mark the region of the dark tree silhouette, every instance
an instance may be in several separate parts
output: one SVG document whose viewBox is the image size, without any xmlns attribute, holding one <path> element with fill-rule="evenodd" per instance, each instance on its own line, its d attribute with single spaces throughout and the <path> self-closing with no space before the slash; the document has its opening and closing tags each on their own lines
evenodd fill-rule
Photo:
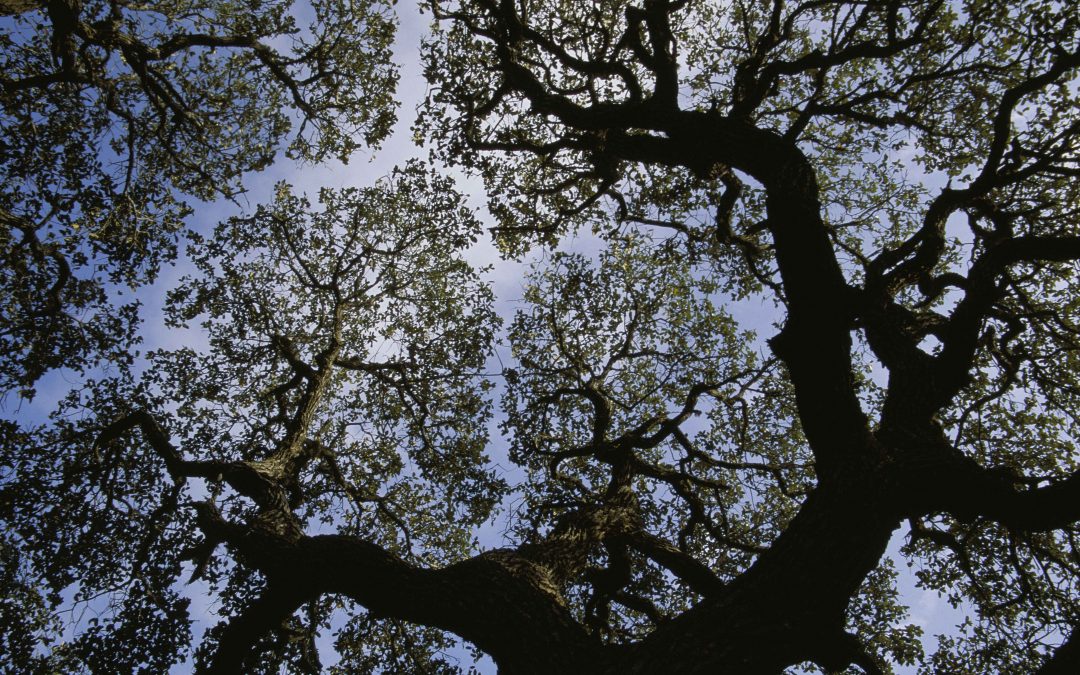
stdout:
<svg viewBox="0 0 1080 675">
<path fill-rule="evenodd" d="M 191 242 L 198 270 L 169 296 L 173 324 L 200 323 L 207 344 L 152 353 L 142 372 L 122 368 L 71 393 L 47 426 L 3 426 L 3 612 L 23 616 L 3 633 L 8 662 L 24 668 L 118 672 L 162 670 L 192 649 L 188 607 L 176 583 L 185 570 L 205 584 L 224 617 L 195 648 L 199 669 L 215 673 L 321 670 L 316 636 L 336 630 L 337 672 L 454 672 L 443 651 L 455 635 L 487 653 L 505 673 L 778 673 L 790 668 L 877 673 L 915 664 L 923 672 L 1072 672 L 1078 668 L 1080 491 L 1077 261 L 1080 257 L 1080 19 L 1072 3 L 846 1 L 762 2 L 479 0 L 428 3 L 436 24 L 424 44 L 429 95 L 414 129 L 440 160 L 483 176 L 499 243 L 510 256 L 542 249 L 508 329 L 501 333 L 490 292 L 462 256 L 481 230 L 448 179 L 412 162 L 371 188 L 321 192 L 317 208 L 282 185 L 273 203 Z M 898 595 L 894 555 L 970 617 L 927 655 Z M 761 348 L 733 309 L 746 300 L 774 302 L 777 324 Z M 103 616 L 47 650 L 65 596 Z M 492 516 L 506 524 L 504 547 L 483 549 L 474 535 Z M 508 342 L 511 360 L 495 378 L 482 370 L 498 339 Z M 501 396 L 501 442 L 486 438 L 495 394 Z M 599 250 L 575 251 L 566 237 L 591 231 Z M 907 531 L 899 556 L 885 551 L 901 526 Z"/>
</svg>

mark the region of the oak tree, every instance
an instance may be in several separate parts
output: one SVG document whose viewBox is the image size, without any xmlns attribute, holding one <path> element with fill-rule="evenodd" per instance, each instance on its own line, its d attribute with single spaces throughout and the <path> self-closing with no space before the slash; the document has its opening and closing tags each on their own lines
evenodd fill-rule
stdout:
<svg viewBox="0 0 1080 675">
<path fill-rule="evenodd" d="M 387 134 L 394 120 L 393 85 L 398 74 L 389 59 L 395 24 L 387 3 L 317 0 L 298 13 L 290 0 L 247 2 L 190 0 L 144 3 L 116 0 L 0 2 L 3 31 L 0 35 L 0 232 L 4 271 L 0 286 L 0 391 L 20 390 L 28 398 L 42 375 L 55 368 L 84 369 L 106 361 L 124 361 L 137 332 L 136 307 L 107 297 L 107 286 L 134 289 L 154 279 L 161 263 L 175 258 L 177 237 L 191 208 L 189 198 L 237 197 L 242 174 L 267 167 L 283 146 L 291 156 L 316 161 L 329 156 L 346 158 L 361 145 L 377 143 Z"/>
<path fill-rule="evenodd" d="M 508 256 L 531 255 L 534 264 L 504 331 L 483 276 L 463 257 L 482 227 L 440 170 L 409 162 L 372 188 L 322 191 L 317 205 L 281 185 L 273 202 L 190 241 L 197 269 L 169 295 L 169 321 L 205 336 L 205 344 L 151 353 L 143 369 L 120 368 L 73 391 L 45 426 L 4 424 L 2 585 L 22 618 L 2 634 L 9 664 L 43 670 L 160 671 L 192 652 L 203 672 L 320 671 L 320 637 L 333 633 L 337 656 L 331 672 L 455 672 L 444 651 L 454 638 L 470 642 L 507 673 L 884 672 L 1072 672 L 1080 663 L 1080 476 L 1077 465 L 1080 214 L 1080 11 L 1070 3 L 920 0 L 674 1 L 430 0 L 434 24 L 423 48 L 429 91 L 414 130 L 438 160 L 483 177 L 495 238 Z M 969 617 L 926 650 L 896 587 L 902 567 Z M 194 644 L 183 575 L 199 581 L 223 618 Z M 65 636 L 54 609 L 72 603 L 101 615 Z M 765 302 L 775 325 L 748 325 L 746 308 Z M 503 527 L 499 544 L 477 534 L 492 521 Z"/>
</svg>

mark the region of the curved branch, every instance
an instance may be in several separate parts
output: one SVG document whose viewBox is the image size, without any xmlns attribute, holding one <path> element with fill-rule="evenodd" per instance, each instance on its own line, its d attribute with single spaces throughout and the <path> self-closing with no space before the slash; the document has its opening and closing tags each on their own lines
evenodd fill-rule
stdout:
<svg viewBox="0 0 1080 675">
<path fill-rule="evenodd" d="M 270 586 L 257 598 L 246 605 L 241 613 L 228 621 L 218 640 L 218 647 L 207 667 L 198 671 L 207 675 L 233 675 L 246 671 L 245 663 L 252 654 L 252 646 L 270 631 L 281 626 L 306 600 L 306 594 L 290 580 L 288 584 Z"/>
<path fill-rule="evenodd" d="M 246 462 L 215 460 L 184 460 L 154 416 L 146 410 L 140 410 L 132 413 L 106 426 L 94 441 L 93 452 L 100 459 L 100 449 L 134 428 L 139 428 L 155 453 L 162 459 L 171 478 L 177 482 L 190 478 L 205 478 L 213 480 L 222 480 L 239 493 L 251 499 L 265 512 L 272 512 L 287 516 L 289 512 L 285 492 L 275 479 L 254 465 Z"/>
<path fill-rule="evenodd" d="M 679 549 L 665 540 L 645 532 L 639 532 L 627 538 L 629 546 L 661 565 L 685 583 L 695 592 L 706 597 L 716 596 L 725 586 L 709 567 Z"/>
<path fill-rule="evenodd" d="M 248 528 L 225 521 L 206 504 L 199 509 L 199 527 L 233 547 L 245 562 L 266 575 L 271 588 L 261 601 L 268 616 L 247 612 L 226 629 L 227 647 L 222 665 L 210 673 L 242 672 L 240 668 L 228 667 L 241 663 L 257 640 L 301 604 L 328 593 L 345 595 L 379 615 L 448 630 L 476 644 L 508 671 L 525 673 L 576 672 L 596 660 L 602 648 L 571 615 L 560 599 L 551 593 L 550 581 L 536 564 L 514 550 L 490 551 L 441 569 L 426 569 L 411 565 L 377 545 L 352 536 L 338 535 L 304 536 L 292 540 L 262 529 Z M 277 588 L 289 588 L 289 593 L 277 594 Z"/>
</svg>

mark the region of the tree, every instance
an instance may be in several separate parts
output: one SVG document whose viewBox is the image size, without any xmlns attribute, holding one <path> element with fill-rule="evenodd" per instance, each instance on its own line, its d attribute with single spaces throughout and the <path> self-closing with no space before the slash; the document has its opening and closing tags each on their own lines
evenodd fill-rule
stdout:
<svg viewBox="0 0 1080 675">
<path fill-rule="evenodd" d="M 264 2 L 177 1 L 145 4 L 123 0 L 57 1 L 0 3 L 0 14 L 13 15 L 0 38 L 0 148 L 0 168 L 5 178 L 0 197 L 0 230 L 4 275 L 0 283 L 1 391 L 20 390 L 29 398 L 39 378 L 54 368 L 86 369 L 103 361 L 125 361 L 138 328 L 135 305 L 115 306 L 106 295 L 106 286 L 138 287 L 153 280 L 161 264 L 176 257 L 176 238 L 191 207 L 182 197 L 236 197 L 242 174 L 267 167 L 285 140 L 290 155 L 315 162 L 330 155 L 345 158 L 364 143 L 378 143 L 395 120 L 392 88 L 397 76 L 389 60 L 394 27 L 388 6 L 380 2 L 320 0 L 310 3 L 307 25 L 290 12 L 291 0 Z"/>
<path fill-rule="evenodd" d="M 453 672 L 442 652 L 450 634 L 474 644 L 508 673 L 780 672 L 791 666 L 876 673 L 918 663 L 922 672 L 1071 672 L 1078 666 L 1080 474 L 1077 467 L 1078 215 L 1080 18 L 1071 3 L 771 1 L 755 3 L 432 0 L 435 27 L 424 45 L 429 94 L 415 129 L 438 158 L 483 176 L 497 239 L 509 256 L 543 249 L 507 331 L 500 333 L 490 293 L 462 256 L 481 228 L 448 181 L 415 162 L 370 189 L 322 192 L 318 209 L 282 185 L 273 203 L 191 242 L 199 270 L 169 297 L 172 322 L 201 321 L 208 345 L 152 354 L 143 374 L 126 368 L 70 394 L 47 426 L 4 426 L 4 585 L 28 619 L 4 636 L 11 664 L 110 671 L 161 670 L 189 650 L 190 615 L 175 583 L 185 569 L 204 580 L 226 617 L 197 647 L 200 668 L 216 673 L 320 669 L 315 636 L 335 627 L 340 671 Z M 908 529 L 901 553 L 923 584 L 969 610 L 970 619 L 927 656 L 896 592 L 896 566 L 885 550 L 901 525 Z M 71 590 L 107 618 L 50 652 L 25 647 L 50 632 L 50 611 Z M 747 298 L 775 302 L 777 323 L 762 350 L 731 308 Z M 480 547 L 473 534 L 499 507 L 508 508 L 504 547 Z M 482 368 L 498 338 L 511 348 L 498 385 Z M 601 248 L 594 254 L 558 244 L 566 235 L 591 231 Z M 487 439 L 487 420 L 498 419 L 507 450 Z"/>
</svg>

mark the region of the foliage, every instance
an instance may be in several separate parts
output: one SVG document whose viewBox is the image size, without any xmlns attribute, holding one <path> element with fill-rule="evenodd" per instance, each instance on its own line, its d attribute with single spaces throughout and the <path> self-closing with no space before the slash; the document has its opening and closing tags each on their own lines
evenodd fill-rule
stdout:
<svg viewBox="0 0 1080 675">
<path fill-rule="evenodd" d="M 207 199 L 238 194 L 242 174 L 267 167 L 286 140 L 289 155 L 314 162 L 332 155 L 345 159 L 364 144 L 376 143 L 387 134 L 394 119 L 392 89 L 397 76 L 388 56 L 395 25 L 386 4 L 361 0 L 316 0 L 299 16 L 290 0 L 266 2 L 194 1 L 139 3 L 106 0 L 64 1 L 7 9 L 0 46 L 0 166 L 5 178 L 0 196 L 0 241 L 3 253 L 0 390 L 21 389 L 27 397 L 41 375 L 55 368 L 84 369 L 101 359 L 124 362 L 136 334 L 135 305 L 114 303 L 106 294 L 106 286 L 137 287 L 153 279 L 161 263 L 174 259 L 176 238 L 190 209 L 183 195 Z"/>
<path fill-rule="evenodd" d="M 204 672 L 319 672 L 319 637 L 335 637 L 334 672 L 454 672 L 460 665 L 445 651 L 464 639 L 510 673 L 867 671 L 1068 673 L 1080 666 L 1078 421 L 1080 138 L 1080 15 L 1072 3 L 908 0 L 802 2 L 430 0 L 433 26 L 423 45 L 429 92 L 413 130 L 443 166 L 408 162 L 372 187 L 321 191 L 316 201 L 280 184 L 272 202 L 187 240 L 195 270 L 168 294 L 167 322 L 191 341 L 134 361 L 135 308 L 90 332 L 62 333 L 34 323 L 19 327 L 53 355 L 4 376 L 24 388 L 53 366 L 81 367 L 108 353 L 115 367 L 80 381 L 45 424 L 5 424 L 0 454 L 3 614 L 24 617 L 0 634 L 11 668 L 155 673 L 188 657 Z M 80 10 L 97 21 L 65 35 L 52 5 L 16 16 L 52 33 L 51 56 L 12 32 L 4 46 L 19 74 L 3 80 L 12 128 L 36 125 L 46 109 L 52 149 L 40 163 L 14 163 L 38 188 L 11 192 L 2 217 L 22 238 L 5 261 L 5 282 L 27 307 L 62 305 L 59 291 L 102 293 L 105 279 L 69 279 L 62 269 L 101 264 L 113 283 L 134 283 L 155 269 L 184 208 L 173 193 L 228 192 L 285 137 L 289 108 L 321 134 L 292 136 L 292 153 L 313 161 L 376 141 L 386 132 L 389 23 L 382 6 L 314 5 L 317 29 L 293 35 L 285 6 L 213 4 L 221 23 L 260 40 L 287 33 L 305 41 L 341 29 L 341 68 L 300 98 L 257 46 L 204 44 L 193 12 L 162 13 L 141 43 L 191 46 L 162 74 L 180 93 L 206 86 L 206 136 L 141 81 L 136 60 L 110 61 L 93 45 L 105 10 Z M 450 164 L 482 177 L 498 245 L 532 264 L 505 332 L 488 281 L 466 259 L 483 228 L 444 170 Z M 138 130 L 136 185 L 155 186 L 137 209 L 158 244 L 137 255 L 112 251 L 131 231 L 71 245 L 91 213 L 114 213 L 118 194 L 111 163 L 90 156 L 108 141 L 118 158 Z M 896 581 L 905 566 L 925 591 L 939 593 L 968 619 L 934 645 L 910 619 Z M 191 573 L 223 619 L 196 641 L 182 577 Z M 109 134 L 111 92 L 140 124 Z M 70 605 L 100 616 L 70 629 L 56 613 Z M 24 223 L 45 217 L 67 233 L 48 240 Z M 320 74 L 318 48 L 308 62 L 276 61 Z M 487 438 L 497 405 L 502 443 Z M 501 546 L 479 536 L 501 524 Z M 52 95 L 32 104 L 19 86 Z M 124 21 L 144 10 L 116 4 Z"/>
</svg>

